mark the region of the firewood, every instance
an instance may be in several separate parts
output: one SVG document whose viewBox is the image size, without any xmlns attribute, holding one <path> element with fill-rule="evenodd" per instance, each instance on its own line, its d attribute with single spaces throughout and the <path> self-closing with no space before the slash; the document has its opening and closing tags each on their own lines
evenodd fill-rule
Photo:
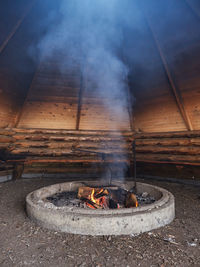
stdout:
<svg viewBox="0 0 200 267">
<path fill-rule="evenodd" d="M 89 187 L 79 187 L 78 192 L 78 198 L 81 199 L 81 198 L 90 199 L 88 197 L 92 194 L 93 188 Z"/>
<path fill-rule="evenodd" d="M 97 198 L 97 199 L 106 195 L 108 195 L 108 190 L 100 188 L 83 187 L 79 187 L 78 192 L 78 197 L 79 199 L 83 198 L 90 199 L 91 194 L 93 193 L 95 198 Z"/>
<path fill-rule="evenodd" d="M 138 202 L 136 197 L 133 193 L 129 192 L 128 192 L 126 197 L 126 201 L 125 206 L 126 208 L 137 207 L 138 206 Z"/>
</svg>

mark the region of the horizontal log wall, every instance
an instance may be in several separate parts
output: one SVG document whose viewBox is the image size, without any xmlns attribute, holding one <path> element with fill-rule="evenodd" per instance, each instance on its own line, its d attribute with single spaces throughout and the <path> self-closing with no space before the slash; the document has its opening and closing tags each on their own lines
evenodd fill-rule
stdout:
<svg viewBox="0 0 200 267">
<path fill-rule="evenodd" d="M 139 175 L 146 176 L 154 176 L 167 177 L 196 179 L 200 179 L 200 131 L 194 131 L 192 132 L 185 132 L 163 133 L 141 133 L 135 134 L 136 143 L 137 159 L 137 171 Z"/>
<path fill-rule="evenodd" d="M 33 129 L 0 129 L 0 141 L 1 159 L 6 159 L 7 163 L 0 166 L 5 170 L 10 170 L 15 163 L 24 164 L 24 173 L 67 173 L 86 174 L 106 172 L 111 167 L 115 173 L 121 173 L 123 169 L 127 169 L 132 161 L 132 155 L 131 142 L 135 137 L 136 147 L 137 170 L 138 174 L 153 175 L 164 177 L 174 177 L 189 178 L 198 177 L 200 166 L 200 131 L 186 132 L 160 133 L 135 133 L 134 138 L 132 132 L 122 132 L 124 133 L 101 131 L 77 131 Z M 107 154 L 106 159 L 103 164 L 101 155 L 88 152 L 83 151 L 93 151 Z M 80 151 L 76 149 L 83 149 Z"/>
<path fill-rule="evenodd" d="M 14 129 L 0 129 L 0 140 L 1 160 L 5 159 L 7 164 L 24 164 L 24 173 L 74 173 L 103 173 L 107 169 L 112 168 L 112 171 L 116 174 L 122 173 L 122 169 L 127 169 L 130 164 L 131 154 L 131 143 L 133 139 L 133 134 L 130 132 L 125 132 L 121 133 L 117 132 L 76 131 L 56 130 L 41 130 L 21 129 L 18 128 Z M 105 162 L 102 161 L 102 155 L 89 152 L 87 152 L 88 150 L 106 154 Z M 84 151 L 79 151 L 78 149 L 82 149 Z"/>
<path fill-rule="evenodd" d="M 195 131 L 191 132 L 183 132 L 165 133 L 145 134 L 143 133 L 135 135 L 136 143 L 137 159 L 138 161 L 155 163 L 158 162 L 179 164 L 200 165 L 200 131 Z"/>
</svg>

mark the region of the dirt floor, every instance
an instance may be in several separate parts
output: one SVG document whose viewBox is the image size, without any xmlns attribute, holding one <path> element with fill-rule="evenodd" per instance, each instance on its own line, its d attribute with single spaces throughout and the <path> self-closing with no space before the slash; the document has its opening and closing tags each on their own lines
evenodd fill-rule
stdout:
<svg viewBox="0 0 200 267">
<path fill-rule="evenodd" d="M 117 266 L 124 267 L 140 266 L 144 267 L 157 266 L 161 267 L 174 266 L 200 266 L 200 187 L 170 183 L 150 181 L 148 182 L 167 189 L 174 194 L 176 201 L 176 218 L 170 225 L 138 236 L 122 236 L 96 237 L 75 235 L 55 232 L 37 226 L 28 219 L 25 212 L 25 196 L 30 192 L 43 186 L 59 182 L 59 180 L 51 179 L 27 179 L 2 183 L 0 185 L 0 266 L 31 266 L 35 267 L 40 266 L 49 267 L 92 266 L 96 267 L 105 266 Z"/>
</svg>

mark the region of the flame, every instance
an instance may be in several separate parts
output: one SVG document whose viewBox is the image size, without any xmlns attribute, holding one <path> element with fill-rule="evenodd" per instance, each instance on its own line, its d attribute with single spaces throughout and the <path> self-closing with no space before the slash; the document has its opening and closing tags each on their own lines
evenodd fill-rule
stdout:
<svg viewBox="0 0 200 267">
<path fill-rule="evenodd" d="M 86 202 L 86 206 L 87 206 L 92 209 L 97 209 L 89 203 Z"/>
<path fill-rule="evenodd" d="M 107 207 L 106 197 L 105 196 L 97 197 L 95 197 L 95 189 L 92 189 L 91 195 L 90 196 L 90 200 L 97 205 L 101 207 L 105 207 L 103 208 Z M 96 195 L 98 196 L 105 191 L 104 190 L 103 188 L 101 189 L 99 190 L 101 191 L 96 192 Z"/>
<path fill-rule="evenodd" d="M 110 191 L 106 189 L 102 188 L 81 187 L 79 187 L 78 194 L 78 198 L 84 200 L 87 206 L 88 207 L 94 209 L 102 209 L 113 208 L 117 208 L 119 209 L 124 207 L 129 208 L 138 207 L 139 205 L 138 206 L 137 196 L 131 192 L 127 192 L 125 202 L 120 202 L 120 198 L 117 197 L 117 195 L 110 195 Z"/>
<path fill-rule="evenodd" d="M 95 190 L 93 188 L 90 196 L 91 201 L 97 204 L 98 204 L 94 197 Z"/>
</svg>

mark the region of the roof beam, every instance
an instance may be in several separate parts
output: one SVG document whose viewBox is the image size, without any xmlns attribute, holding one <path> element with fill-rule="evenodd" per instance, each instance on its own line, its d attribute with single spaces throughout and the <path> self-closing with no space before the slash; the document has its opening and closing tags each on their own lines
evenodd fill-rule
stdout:
<svg viewBox="0 0 200 267">
<path fill-rule="evenodd" d="M 192 131 L 193 129 L 193 127 L 189 116 L 185 108 L 183 99 L 181 93 L 177 87 L 173 78 L 173 76 L 170 70 L 165 56 L 163 52 L 157 37 L 154 31 L 150 21 L 147 16 L 144 15 L 146 19 L 147 24 L 149 27 L 151 34 L 152 32 L 153 39 L 155 43 L 157 48 L 163 65 L 167 79 L 173 94 L 174 98 L 179 110 L 184 122 L 187 129 L 188 130 Z"/>
<path fill-rule="evenodd" d="M 83 70 L 84 72 L 83 68 L 81 68 L 80 79 L 80 86 L 78 98 L 77 116 L 76 119 L 76 130 L 79 130 L 80 122 L 81 115 L 82 105 L 83 94 L 84 84 L 84 75 Z"/>
<path fill-rule="evenodd" d="M 130 89 L 130 84 L 127 78 L 128 87 L 127 85 L 127 96 L 128 112 L 129 116 L 130 124 L 131 131 L 135 131 L 134 118 L 133 104 L 131 100 L 133 99 L 132 96 Z"/>
<path fill-rule="evenodd" d="M 134 116 L 133 101 L 134 97 L 132 95 L 130 85 L 130 81 L 128 75 L 125 80 L 126 86 L 127 84 L 126 91 L 126 96 L 127 108 L 129 119 L 130 127 L 131 131 L 135 132 Z M 123 33 L 123 36 L 121 48 L 121 56 L 122 62 L 128 65 L 127 58 L 126 58 L 124 49 L 125 47 L 125 38 Z M 121 28 L 122 34 L 123 32 L 123 28 Z"/>
<path fill-rule="evenodd" d="M 24 20 L 31 10 L 36 1 L 37 0 L 33 0 L 28 7 L 27 7 L 22 16 L 17 22 L 16 24 L 8 35 L 4 41 L 0 46 L 0 55 L 6 47 L 8 43 L 12 38 L 14 36 L 18 29 L 21 25 Z"/>
<path fill-rule="evenodd" d="M 22 115 L 23 115 L 25 106 L 28 100 L 28 97 L 31 90 L 33 86 L 37 76 L 38 71 L 40 64 L 39 64 L 37 69 L 34 74 L 33 78 L 28 89 L 23 102 L 21 106 L 21 109 L 16 116 L 14 124 L 14 128 L 17 128 L 21 119 Z"/>
<path fill-rule="evenodd" d="M 187 5 L 192 11 L 196 16 L 200 18 L 200 10 L 196 9 L 193 5 L 189 0 L 185 0 L 185 1 Z"/>
</svg>

